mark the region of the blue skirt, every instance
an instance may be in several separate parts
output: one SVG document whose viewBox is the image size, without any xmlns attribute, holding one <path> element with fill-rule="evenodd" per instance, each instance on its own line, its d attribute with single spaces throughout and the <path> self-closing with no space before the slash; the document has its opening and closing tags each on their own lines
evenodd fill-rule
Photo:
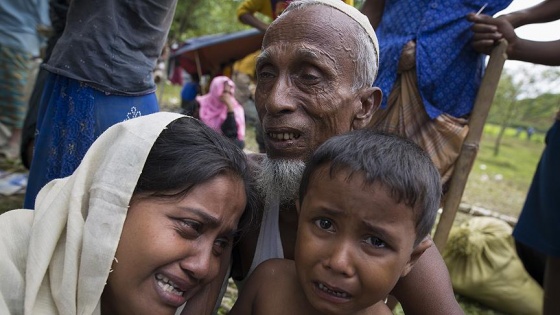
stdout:
<svg viewBox="0 0 560 315">
<path fill-rule="evenodd" d="M 517 241 L 534 249 L 548 256 L 560 257 L 560 121 L 557 120 L 547 134 L 546 139 L 546 146 L 540 160 L 519 219 L 514 230 L 513 236 Z"/>
<path fill-rule="evenodd" d="M 117 123 L 140 116 L 158 112 L 159 108 L 155 93 L 139 96 L 129 96 L 113 95 L 104 93 L 76 80 L 55 74 L 49 73 L 41 100 L 37 122 L 37 130 L 34 153 L 29 174 L 28 184 L 23 208 L 34 209 L 35 199 L 41 188 L 47 183 L 53 179 L 69 176 L 77 168 L 88 149 L 99 135 L 109 127 Z"/>
</svg>

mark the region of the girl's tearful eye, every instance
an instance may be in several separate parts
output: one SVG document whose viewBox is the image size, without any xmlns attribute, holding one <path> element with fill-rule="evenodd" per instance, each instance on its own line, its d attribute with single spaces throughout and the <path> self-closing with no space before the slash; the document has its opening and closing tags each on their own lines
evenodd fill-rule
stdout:
<svg viewBox="0 0 560 315">
<path fill-rule="evenodd" d="M 181 219 L 175 219 L 176 225 L 175 229 L 176 229 L 179 234 L 184 238 L 191 239 L 195 238 L 199 236 L 203 225 L 196 221 L 185 219 L 179 218 Z"/>
<path fill-rule="evenodd" d="M 194 230 L 192 231 L 200 232 L 201 226 L 201 224 L 195 221 L 189 220 L 181 220 L 182 225 L 186 227 L 187 228 Z"/>
<path fill-rule="evenodd" d="M 230 246 L 231 243 L 229 239 L 225 238 L 220 238 L 215 240 L 213 248 L 213 251 L 216 256 L 220 256 L 224 251 L 226 249 Z"/>
</svg>

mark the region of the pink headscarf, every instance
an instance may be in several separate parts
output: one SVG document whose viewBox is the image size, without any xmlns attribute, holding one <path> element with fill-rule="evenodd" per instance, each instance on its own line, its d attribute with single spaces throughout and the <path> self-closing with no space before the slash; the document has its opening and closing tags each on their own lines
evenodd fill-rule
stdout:
<svg viewBox="0 0 560 315">
<path fill-rule="evenodd" d="M 221 126 L 225 120 L 227 115 L 227 105 L 220 100 L 220 97 L 224 89 L 224 83 L 228 82 L 233 86 L 232 93 L 235 91 L 235 85 L 232 80 L 225 76 L 217 76 L 211 81 L 209 92 L 205 95 L 196 98 L 200 106 L 199 117 L 207 125 L 218 132 L 222 134 Z M 233 98 L 234 115 L 237 126 L 238 134 L 238 140 L 244 140 L 245 136 L 245 120 L 243 107 Z"/>
</svg>

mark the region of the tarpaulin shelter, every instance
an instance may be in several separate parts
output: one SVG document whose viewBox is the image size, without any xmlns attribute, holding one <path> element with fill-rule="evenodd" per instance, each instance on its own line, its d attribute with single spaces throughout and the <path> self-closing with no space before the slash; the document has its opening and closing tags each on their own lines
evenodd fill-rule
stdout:
<svg viewBox="0 0 560 315">
<path fill-rule="evenodd" d="M 221 34 L 209 35 L 188 39 L 177 49 L 170 54 L 171 61 L 175 60 L 184 70 L 190 74 L 197 74 L 200 76 L 207 74 L 213 76 L 221 72 L 225 66 L 233 64 L 236 61 L 261 48 L 261 45 L 264 34 L 256 29 L 252 29 L 226 34 Z"/>
</svg>

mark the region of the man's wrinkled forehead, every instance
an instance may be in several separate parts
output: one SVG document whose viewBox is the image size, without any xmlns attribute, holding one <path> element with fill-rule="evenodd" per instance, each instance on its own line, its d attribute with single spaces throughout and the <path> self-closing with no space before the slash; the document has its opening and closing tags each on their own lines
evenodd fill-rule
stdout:
<svg viewBox="0 0 560 315">
<path fill-rule="evenodd" d="M 294 42 L 276 41 L 263 48 L 260 55 L 257 58 L 257 65 L 267 62 L 275 62 L 280 58 L 284 57 L 289 58 L 291 62 L 306 62 L 314 64 L 321 64 L 324 66 L 331 67 L 335 70 L 338 69 L 338 65 L 337 58 L 334 57 L 322 48 L 304 42 L 297 44 L 292 43 Z"/>
<path fill-rule="evenodd" d="M 357 23 L 351 17 L 334 8 L 323 5 L 311 5 L 303 8 L 291 10 L 285 12 L 273 22 L 265 33 L 263 41 L 263 45 L 278 38 L 301 35 L 301 32 L 314 34 L 323 37 L 328 37 L 337 34 L 332 34 L 333 31 L 340 32 L 347 36 L 351 31 L 356 31 Z"/>
<path fill-rule="evenodd" d="M 296 23 L 310 22 L 318 26 L 324 26 L 326 29 L 331 28 L 333 29 L 328 31 L 336 37 L 339 30 L 346 30 L 341 32 L 345 36 L 339 41 L 343 42 L 350 38 L 354 39 L 353 44 L 358 45 L 357 40 L 361 37 L 363 31 L 369 38 L 370 42 L 373 46 L 377 66 L 379 62 L 379 46 L 376 34 L 367 17 L 354 7 L 339 0 L 302 0 L 292 2 L 288 7 L 270 26 L 267 32 L 274 28 L 275 24 L 285 23 L 289 25 Z M 360 36 L 355 36 L 359 33 Z"/>
<path fill-rule="evenodd" d="M 322 61 L 335 66 L 338 62 L 333 56 L 336 51 L 343 50 L 348 52 L 356 48 L 356 43 L 354 37 L 347 35 L 352 33 L 356 27 L 350 18 L 342 13 L 332 8 L 325 6 L 314 5 L 298 10 L 294 10 L 286 13 L 271 25 L 265 34 L 262 47 L 263 52 L 259 58 L 271 58 L 278 54 L 282 54 L 291 51 L 295 57 L 310 61 Z"/>
</svg>

